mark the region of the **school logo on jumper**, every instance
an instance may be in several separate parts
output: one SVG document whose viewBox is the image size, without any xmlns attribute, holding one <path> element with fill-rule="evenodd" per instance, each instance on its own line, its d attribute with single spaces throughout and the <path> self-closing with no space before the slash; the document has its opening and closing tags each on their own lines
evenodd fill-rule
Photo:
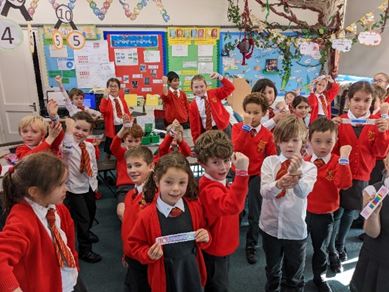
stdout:
<svg viewBox="0 0 389 292">
<path fill-rule="evenodd" d="M 267 143 L 266 141 L 261 140 L 259 144 L 257 145 L 258 147 L 257 152 L 264 152 L 266 147 Z"/>
<path fill-rule="evenodd" d="M 326 174 L 326 178 L 327 180 L 332 181 L 334 180 L 334 176 L 335 176 L 334 170 L 328 170 Z"/>
<path fill-rule="evenodd" d="M 371 142 L 375 140 L 376 136 L 376 132 L 369 131 L 368 136 L 369 141 Z"/>
</svg>

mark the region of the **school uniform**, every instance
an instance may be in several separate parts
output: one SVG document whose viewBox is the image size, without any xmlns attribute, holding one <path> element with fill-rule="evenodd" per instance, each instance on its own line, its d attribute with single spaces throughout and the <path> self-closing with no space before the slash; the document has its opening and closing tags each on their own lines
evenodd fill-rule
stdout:
<svg viewBox="0 0 389 292">
<path fill-rule="evenodd" d="M 271 132 L 260 124 L 255 128 L 252 129 L 256 131 L 252 134 L 242 129 L 243 122 L 236 124 L 232 127 L 232 140 L 234 148 L 234 151 L 240 152 L 246 155 L 250 160 L 248 171 L 249 178 L 247 195 L 248 199 L 248 217 L 249 227 L 246 236 L 246 247 L 255 247 L 258 241 L 259 233 L 259 219 L 262 201 L 262 197 L 260 194 L 261 166 L 266 156 L 276 155 L 277 154 L 273 136 Z M 232 165 L 232 170 L 236 171 L 235 165 Z"/>
<path fill-rule="evenodd" d="M 173 137 L 169 134 L 167 134 L 162 142 L 159 146 L 158 150 L 158 154 L 154 159 L 155 164 L 163 155 L 175 152 L 175 151 L 181 154 L 186 157 L 190 156 L 191 154 L 191 148 L 183 138 L 181 142 L 180 143 L 177 139 L 177 149 L 173 149 L 171 146 L 172 140 L 173 142 Z"/>
<path fill-rule="evenodd" d="M 112 153 L 115 157 L 117 161 L 116 167 L 117 175 L 116 185 L 117 189 L 116 193 L 118 198 L 118 203 L 123 203 L 125 199 L 127 192 L 134 188 L 134 183 L 128 174 L 127 169 L 127 164 L 124 155 L 127 150 L 127 148 L 121 146 L 123 140 L 116 135 L 113 139 L 111 144 L 110 149 Z"/>
<path fill-rule="evenodd" d="M 65 102 L 65 106 L 69 113 L 70 118 L 71 117 L 78 112 L 84 111 L 89 113 L 90 115 L 94 116 L 101 117 L 102 115 L 99 111 L 92 109 L 86 106 L 78 107 L 72 103 L 65 89 L 62 86 L 61 90 L 63 97 L 63 101 Z"/>
<path fill-rule="evenodd" d="M 72 135 L 65 134 L 64 140 L 61 149 L 62 157 L 68 168 L 68 178 L 66 182 L 68 189 L 67 196 L 65 200 L 66 204 L 69 206 L 72 217 L 77 227 L 77 237 L 79 244 L 79 252 L 81 255 L 92 250 L 92 245 L 87 237 L 95 217 L 96 209 L 95 191 L 99 185 L 96 178 L 97 174 L 97 165 L 94 146 L 88 142 L 84 142 L 87 151 L 89 155 L 90 165 L 92 172 L 92 176 L 88 176 L 86 169 L 81 173 L 80 171 L 81 153 L 80 143 L 75 142 Z"/>
<path fill-rule="evenodd" d="M 311 108 L 311 111 L 310 124 L 320 116 L 327 117 L 325 118 L 331 119 L 331 104 L 333 100 L 334 100 L 338 93 L 340 88 L 338 84 L 335 82 L 331 84 L 331 89 L 330 89 L 326 91 L 321 94 L 319 94 L 315 92 L 311 93 L 308 97 L 308 102 Z M 325 105 L 327 112 L 327 116 L 323 108 L 323 106 L 319 96 L 324 94 L 325 103 L 327 104 Z"/>
<path fill-rule="evenodd" d="M 102 99 L 99 107 L 100 111 L 103 116 L 105 124 L 105 129 L 106 139 L 104 149 L 105 152 L 111 154 L 110 147 L 112 140 L 117 133 L 121 128 L 123 124 L 123 119 L 118 117 L 115 104 L 115 98 L 119 103 L 120 107 L 123 114 L 127 114 L 131 120 L 131 115 L 129 111 L 128 106 L 124 98 L 118 96 L 117 98 L 110 95 L 108 96 L 110 97 Z"/>
<path fill-rule="evenodd" d="M 359 255 L 357 264 L 352 278 L 350 284 L 350 290 L 353 292 L 369 292 L 373 291 L 380 292 L 384 292 L 388 290 L 389 284 L 389 251 L 387 248 L 389 240 L 389 197 L 387 196 L 382 202 L 382 207 L 379 214 L 381 225 L 381 231 L 377 238 L 371 238 L 370 236 L 366 235 Z M 366 187 L 365 191 L 371 195 L 375 194 L 383 184 L 382 182 Z M 388 178 L 386 178 L 384 184 L 387 188 L 389 185 Z"/>
<path fill-rule="evenodd" d="M 339 195 L 339 190 L 351 187 L 352 183 L 352 173 L 348 164 L 338 164 L 339 156 L 331 153 L 324 157 L 318 157 L 314 154 L 303 160 L 313 163 L 318 159 L 322 160 L 323 165 L 317 164 L 317 178 L 312 191 L 308 196 L 307 215 L 306 220 L 308 232 L 311 236 L 314 253 L 312 259 L 312 268 L 314 276 L 314 281 L 318 284 L 324 281 L 324 274 L 326 274 L 328 257 L 327 249 L 332 231 L 334 219 L 333 212 L 338 209 L 340 200 Z"/>
<path fill-rule="evenodd" d="M 186 285 L 185 282 L 192 283 L 191 275 L 187 273 L 197 272 L 199 282 L 195 281 L 195 285 L 205 285 L 206 277 L 206 273 L 203 256 L 201 250 L 209 246 L 212 240 L 211 235 L 209 242 L 188 242 L 196 245 L 188 251 L 188 247 L 185 243 L 176 243 L 169 247 L 163 246 L 164 254 L 160 259 L 156 260 L 150 259 L 147 254 L 150 247 L 155 243 L 155 239 L 164 235 L 169 235 L 165 232 L 184 232 L 195 231 L 205 226 L 205 222 L 202 208 L 200 203 L 197 199 L 192 201 L 184 197 L 183 200 L 184 210 L 182 210 L 182 204 L 178 203 L 174 206 L 160 204 L 160 200 L 155 200 L 146 208 L 140 213 L 133 229 L 128 239 L 132 256 L 138 260 L 143 264 L 148 264 L 148 279 L 153 292 L 166 292 L 175 291 L 179 292 L 190 291 L 191 287 Z M 166 217 L 174 207 L 179 207 L 184 213 L 176 217 Z M 182 267 L 180 271 L 173 267 L 174 263 Z M 195 271 L 194 258 L 196 262 L 198 271 Z M 172 251 L 175 247 L 180 250 L 178 252 Z M 171 286 L 178 290 L 170 290 Z M 187 224 L 191 220 L 191 227 Z"/>
<path fill-rule="evenodd" d="M 288 159 L 281 153 L 280 156 L 272 156 L 266 157 L 262 165 L 261 172 L 261 194 L 263 198 L 259 226 L 262 231 L 262 242 L 264 251 L 266 255 L 266 268 L 267 282 L 265 287 L 267 291 L 279 291 L 282 274 L 282 266 L 284 266 L 284 271 L 287 281 L 287 289 L 295 289 L 292 291 L 303 291 L 304 287 L 304 277 L 303 273 L 305 264 L 306 245 L 307 237 L 307 227 L 305 222 L 307 203 L 307 196 L 312 191 L 317 175 L 317 169 L 315 165 L 309 162 L 303 161 L 302 165 L 299 169 L 302 173 L 298 183 L 291 189 L 287 189 L 284 196 L 277 198 L 284 190 L 276 188 L 277 174 L 281 168 L 281 164 Z"/>
<path fill-rule="evenodd" d="M 225 131 L 227 133 L 229 130 L 229 137 L 231 137 L 231 128 L 229 121 L 230 115 L 224 107 L 221 101 L 231 95 L 235 88 L 231 82 L 224 77 L 221 81 L 223 86 L 221 87 L 209 90 L 206 92 L 205 97 L 207 99 L 211 109 L 212 123 L 213 129 L 217 129 Z M 196 96 L 194 100 L 190 103 L 189 112 L 190 127 L 192 136 L 194 143 L 200 135 L 205 132 L 206 126 L 206 117 L 205 102 L 202 97 Z"/>
<path fill-rule="evenodd" d="M 64 134 L 63 130 L 62 130 L 57 137 L 53 142 L 51 145 L 46 142 L 46 138 L 38 145 L 34 147 L 27 146 L 26 144 L 17 147 L 16 151 L 16 155 L 19 161 L 26 156 L 30 154 L 38 153 L 39 152 L 50 151 L 56 156 L 58 152 L 59 148 L 64 136 Z"/>
<path fill-rule="evenodd" d="M 266 113 L 261 119 L 261 125 L 271 131 L 273 130 L 276 125 L 276 123 L 273 118 L 275 114 L 274 115 L 274 110 L 270 105 L 269 108 Z M 273 117 L 270 117 L 271 116 Z"/>
<path fill-rule="evenodd" d="M 46 208 L 26 198 L 26 199 L 13 206 L 7 219 L 7 223 L 0 235 L 0 291 L 12 291 L 19 287 L 24 291 L 60 292 L 64 291 L 67 292 L 72 291 L 76 285 L 79 269 L 77 253 L 75 249 L 74 224 L 68 210 L 63 204 L 57 205 L 50 205 Z M 56 253 L 46 215 L 49 208 L 56 209 L 55 215 L 56 219 L 56 226 L 66 246 L 70 251 L 76 265 L 75 269 L 68 266 L 61 268 L 59 265 Z"/>
<path fill-rule="evenodd" d="M 188 123 L 189 113 L 189 103 L 186 95 L 184 91 L 179 90 L 175 90 L 170 87 L 167 95 L 162 94 L 161 97 L 165 107 L 165 119 L 167 123 L 171 124 L 176 118 L 180 124 Z"/>
<path fill-rule="evenodd" d="M 206 173 L 201 178 L 199 182 L 199 187 L 200 193 L 199 198 L 204 209 L 204 215 L 213 239 L 210 245 L 203 251 L 207 269 L 207 283 L 205 287 L 205 291 L 228 291 L 228 276 L 230 256 L 236 249 L 239 244 L 239 215 L 243 210 L 248 187 L 249 176 L 236 176 L 234 181 L 229 187 L 226 180 L 220 181 L 216 180 Z"/>
</svg>

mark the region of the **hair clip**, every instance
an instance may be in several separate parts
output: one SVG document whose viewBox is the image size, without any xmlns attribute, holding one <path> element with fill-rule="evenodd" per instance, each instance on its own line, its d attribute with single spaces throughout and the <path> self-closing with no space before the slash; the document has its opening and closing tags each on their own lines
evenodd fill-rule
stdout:
<svg viewBox="0 0 389 292">
<path fill-rule="evenodd" d="M 10 167 L 9 167 L 8 171 L 10 174 L 14 173 L 14 167 L 12 166 Z"/>
</svg>

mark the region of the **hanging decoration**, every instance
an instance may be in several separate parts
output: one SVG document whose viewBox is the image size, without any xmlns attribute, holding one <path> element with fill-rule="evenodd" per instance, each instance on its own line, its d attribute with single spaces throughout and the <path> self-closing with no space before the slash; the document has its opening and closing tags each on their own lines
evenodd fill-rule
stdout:
<svg viewBox="0 0 389 292">
<path fill-rule="evenodd" d="M 97 4 L 92 0 L 87 0 L 88 4 L 89 2 L 89 7 L 92 9 L 94 14 L 102 21 L 104 20 L 105 16 L 108 11 L 113 0 L 107 0 L 103 3 L 103 7 L 99 9 L 97 6 Z"/>
<path fill-rule="evenodd" d="M 139 15 L 141 10 L 146 6 L 147 6 L 147 2 L 150 0 L 142 0 L 134 7 L 132 12 L 126 0 L 119 0 L 120 4 L 122 5 L 125 12 L 125 15 L 133 21 L 137 18 L 137 15 Z M 166 10 L 164 8 L 161 0 L 153 0 L 155 3 L 163 18 L 166 23 L 170 20 L 170 16 L 168 15 Z"/>
<path fill-rule="evenodd" d="M 26 0 L 20 0 L 22 1 L 16 0 L 5 0 L 5 3 L 1 12 L 1 15 L 7 17 L 8 13 L 10 9 L 11 8 L 15 9 L 19 9 L 20 12 L 26 21 L 31 21 L 32 19 L 31 15 L 28 12 L 25 6 L 25 4 Z M 1 3 L 0 1 L 0 5 L 1 7 Z"/>
<path fill-rule="evenodd" d="M 33 0 L 30 4 L 30 6 L 27 11 L 28 11 L 28 13 L 31 17 L 32 19 L 33 14 L 34 16 L 35 11 L 38 6 L 38 4 L 37 4 L 39 0 Z"/>
<path fill-rule="evenodd" d="M 252 27 L 252 23 L 250 17 L 250 11 L 248 5 L 248 0 L 245 0 L 245 5 L 244 10 L 241 16 L 243 25 L 244 25 L 244 35 L 243 39 L 239 39 L 239 43 L 238 41 L 237 47 L 242 55 L 243 57 L 242 65 L 245 66 L 246 64 L 245 60 L 251 58 L 253 51 L 255 44 L 254 46 L 254 41 L 252 38 L 248 38 L 247 35 L 247 31 L 248 27 Z"/>
</svg>

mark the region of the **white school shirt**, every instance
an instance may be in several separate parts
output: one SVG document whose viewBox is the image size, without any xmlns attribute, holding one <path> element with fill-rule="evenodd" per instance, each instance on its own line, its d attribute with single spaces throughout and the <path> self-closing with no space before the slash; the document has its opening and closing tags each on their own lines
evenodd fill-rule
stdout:
<svg viewBox="0 0 389 292">
<path fill-rule="evenodd" d="M 303 174 L 297 185 L 292 189 L 287 189 L 285 196 L 277 199 L 276 196 L 283 190 L 276 187 L 276 177 L 281 165 L 287 158 L 282 154 L 279 156 L 272 156 L 266 157 L 262 164 L 261 173 L 261 188 L 260 192 L 263 198 L 259 225 L 260 229 L 270 235 L 279 239 L 296 240 L 304 240 L 307 236 L 307 227 L 305 222 L 307 203 L 307 196 L 312 190 L 316 181 L 317 173 L 317 168 L 313 163 L 304 161 L 299 169 Z"/>
<path fill-rule="evenodd" d="M 251 129 L 255 129 L 256 131 L 254 137 L 258 134 L 261 129 L 261 125 L 262 126 L 260 123 L 257 127 Z"/>
<path fill-rule="evenodd" d="M 321 95 L 323 95 L 325 100 L 326 100 L 326 96 L 325 96 L 324 92 L 321 94 L 319 94 L 315 92 L 315 95 L 318 102 L 318 115 L 325 115 L 322 105 L 321 101 L 319 97 Z"/>
<path fill-rule="evenodd" d="M 123 105 L 119 97 L 119 96 L 116 98 L 110 95 L 109 94 L 109 98 L 111 101 L 112 106 L 113 110 L 113 118 L 114 125 L 122 125 L 123 123 L 123 119 L 118 117 L 117 115 L 116 108 L 116 104 L 114 100 L 117 99 L 119 103 L 123 114 L 125 113 Z"/>
<path fill-rule="evenodd" d="M 62 90 L 63 98 L 64 103 L 65 101 L 65 106 L 69 113 L 70 118 L 71 117 L 76 113 L 82 111 L 81 109 L 80 109 L 72 103 L 65 89 Z M 86 112 L 87 112 L 93 116 L 96 116 L 101 117 L 102 114 L 98 111 L 85 106 L 84 107 Z"/>
<path fill-rule="evenodd" d="M 78 274 L 77 268 L 73 268 L 66 266 L 60 269 L 61 273 L 62 285 L 62 291 L 67 292 L 71 292 L 76 284 L 77 280 Z M 46 217 L 47 213 L 50 208 L 56 209 L 55 205 L 49 204 L 47 208 L 37 203 L 26 197 L 25 199 L 30 205 L 44 227 L 53 242 L 51 230 L 49 229 L 49 225 L 48 221 Z M 67 245 L 67 237 L 65 233 L 61 228 L 61 219 L 55 210 L 55 223 L 56 227 L 59 232 L 62 239 L 69 250 L 72 257 L 74 258 L 69 247 Z"/>
<path fill-rule="evenodd" d="M 202 123 L 203 128 L 206 129 L 206 119 L 205 106 L 205 102 L 201 97 L 197 96 L 195 98 L 199 112 L 199 113 Z M 212 112 L 211 110 L 212 126 L 212 127 L 216 126 L 216 124 L 213 118 Z M 207 92 L 204 96 L 206 97 L 210 105 L 209 97 L 208 99 Z"/>
<path fill-rule="evenodd" d="M 157 209 L 167 218 L 169 215 L 172 209 L 176 208 L 175 207 L 179 208 L 183 212 L 185 212 L 185 208 L 184 203 L 182 198 L 173 206 L 171 206 L 165 203 L 160 197 L 160 194 L 157 199 Z"/>
<path fill-rule="evenodd" d="M 86 149 L 88 153 L 90 158 L 92 171 L 93 174 L 91 178 L 86 174 L 86 170 L 82 173 L 80 172 L 81 152 L 81 148 L 79 147 L 79 143 L 74 142 L 73 135 L 65 134 L 63 142 L 60 147 L 63 159 L 65 163 L 68 167 L 68 177 L 66 183 L 70 192 L 76 194 L 81 194 L 89 192 L 89 186 L 94 192 L 98 186 L 98 182 L 96 178 L 98 170 L 97 165 L 95 153 L 95 149 L 93 144 L 85 141 Z"/>
<path fill-rule="evenodd" d="M 271 131 L 276 125 L 276 123 L 273 118 L 269 119 L 269 109 L 266 113 L 266 115 L 261 118 L 261 125 L 262 125 L 266 128 Z"/>
<path fill-rule="evenodd" d="M 180 97 L 180 90 L 178 89 L 176 90 L 171 87 L 169 87 L 169 89 L 173 94 L 174 96 L 174 91 L 177 91 L 177 97 Z"/>
<path fill-rule="evenodd" d="M 314 163 L 315 160 L 318 159 L 322 159 L 326 165 L 329 161 L 330 161 L 331 157 L 332 154 L 330 153 L 323 157 L 319 157 L 315 154 L 313 153 L 311 158 L 311 162 Z"/>
</svg>

